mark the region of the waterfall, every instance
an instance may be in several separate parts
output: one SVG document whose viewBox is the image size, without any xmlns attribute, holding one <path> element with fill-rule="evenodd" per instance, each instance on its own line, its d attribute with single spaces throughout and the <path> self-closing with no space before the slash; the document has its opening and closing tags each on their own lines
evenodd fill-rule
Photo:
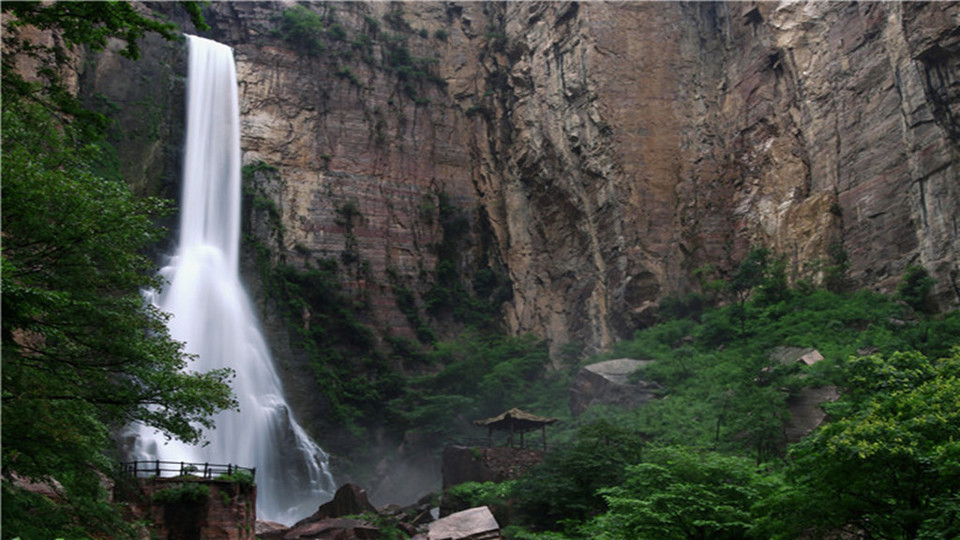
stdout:
<svg viewBox="0 0 960 540">
<path fill-rule="evenodd" d="M 179 246 L 161 274 L 169 283 L 161 294 L 153 294 L 151 300 L 171 316 L 168 325 L 173 339 L 184 342 L 187 352 L 198 356 L 191 368 L 199 372 L 228 366 L 237 372 L 233 385 L 241 410 L 222 412 L 215 417 L 216 429 L 205 433 L 209 444 L 204 448 L 166 441 L 153 430 L 142 429 L 135 449 L 139 459 L 230 464 L 256 468 L 258 518 L 289 524 L 314 512 L 319 504 L 331 498 L 335 485 L 328 469 L 328 455 L 299 427 L 283 397 L 282 387 L 249 299 L 239 280 L 238 259 L 240 225 L 240 162 L 238 89 L 232 50 L 224 44 L 189 35 L 189 55 L 187 120 Z"/>
</svg>

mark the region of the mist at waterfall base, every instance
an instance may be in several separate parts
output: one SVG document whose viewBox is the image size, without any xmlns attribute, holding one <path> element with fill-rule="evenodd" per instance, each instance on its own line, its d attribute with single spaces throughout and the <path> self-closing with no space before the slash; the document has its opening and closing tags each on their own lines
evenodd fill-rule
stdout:
<svg viewBox="0 0 960 540">
<path fill-rule="evenodd" d="M 187 103 L 187 126 L 183 178 L 183 191 L 178 249 L 161 272 L 168 284 L 161 293 L 147 293 L 152 302 L 171 315 L 168 325 L 173 338 L 184 343 L 187 352 L 197 356 L 188 369 L 200 372 L 229 366 L 237 373 L 231 384 L 239 402 L 239 411 L 224 411 L 215 417 L 216 428 L 205 433 L 208 445 L 200 447 L 167 440 L 154 430 L 141 426 L 135 446 L 136 459 L 226 464 L 256 468 L 258 519 L 290 524 L 313 513 L 319 505 L 332 497 L 335 485 L 328 469 L 328 456 L 296 423 L 283 396 L 282 387 L 250 301 L 239 280 L 238 261 L 240 226 L 240 162 L 238 93 L 232 49 L 226 46 L 203 38 L 188 36 L 189 56 Z"/>
</svg>

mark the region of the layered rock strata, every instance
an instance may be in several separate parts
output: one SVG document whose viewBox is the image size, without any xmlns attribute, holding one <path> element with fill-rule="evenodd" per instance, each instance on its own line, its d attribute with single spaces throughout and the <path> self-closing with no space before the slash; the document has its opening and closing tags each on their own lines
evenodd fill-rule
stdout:
<svg viewBox="0 0 960 540">
<path fill-rule="evenodd" d="M 511 333 L 533 332 L 550 340 L 555 353 L 566 343 L 580 343 L 588 353 L 603 348 L 651 320 L 653 309 L 663 296 L 696 289 L 693 270 L 710 263 L 723 277 L 753 245 L 763 245 L 788 258 L 791 277 L 816 280 L 836 253 L 848 254 L 853 283 L 892 292 L 907 265 L 923 264 L 937 281 L 935 297 L 943 308 L 960 305 L 960 170 L 960 3 L 499 3 L 309 3 L 327 27 L 324 49 L 319 55 L 284 34 L 281 16 L 290 3 L 215 3 L 206 10 L 212 37 L 235 46 L 241 83 L 245 162 L 275 166 L 279 176 L 270 189 L 285 235 L 273 254 L 297 265 L 316 257 L 340 260 L 345 288 L 371 304 L 371 321 L 381 334 L 415 336 L 415 321 L 397 305 L 396 284 L 411 288 L 422 311 L 425 293 L 437 279 L 438 247 L 445 239 L 438 212 L 441 195 L 462 211 L 470 227 L 452 262 L 467 284 L 482 267 L 494 268 L 513 288 L 502 307 L 503 323 Z M 427 321 L 449 335 L 457 330 L 439 318 Z"/>
</svg>

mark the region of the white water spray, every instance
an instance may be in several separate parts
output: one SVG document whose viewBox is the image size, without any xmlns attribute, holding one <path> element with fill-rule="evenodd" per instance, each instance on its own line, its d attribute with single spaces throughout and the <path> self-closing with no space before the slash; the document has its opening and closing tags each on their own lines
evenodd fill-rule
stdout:
<svg viewBox="0 0 960 540">
<path fill-rule="evenodd" d="M 161 274 L 170 283 L 161 295 L 154 295 L 153 302 L 172 315 L 168 325 L 173 339 L 184 342 L 187 352 L 198 355 L 192 369 L 201 372 L 228 366 L 236 371 L 233 387 L 240 405 L 240 412 L 226 410 L 215 417 L 216 429 L 206 433 L 209 444 L 202 448 L 175 442 L 164 443 L 162 436 L 151 430 L 141 429 L 137 446 L 138 459 L 230 464 L 256 468 L 258 518 L 289 524 L 314 512 L 319 504 L 331 498 L 335 485 L 328 469 L 328 458 L 295 421 L 283 397 L 281 385 L 249 299 L 240 282 L 238 272 L 238 253 L 240 225 L 240 163 L 238 91 L 232 50 L 225 45 L 189 35 L 189 54 L 187 122 L 179 248 Z"/>
</svg>

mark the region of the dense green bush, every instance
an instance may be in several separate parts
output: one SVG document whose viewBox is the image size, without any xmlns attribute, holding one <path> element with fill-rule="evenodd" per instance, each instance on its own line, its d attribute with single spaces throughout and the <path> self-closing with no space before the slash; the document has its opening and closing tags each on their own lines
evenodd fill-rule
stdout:
<svg viewBox="0 0 960 540">
<path fill-rule="evenodd" d="M 845 398 L 829 407 L 834 419 L 791 450 L 787 474 L 790 484 L 774 498 L 766 502 L 762 511 L 766 517 L 758 524 L 767 537 L 794 538 L 799 535 L 818 536 L 834 531 L 859 531 L 873 538 L 957 538 L 960 534 L 960 507 L 956 487 L 960 481 L 960 349 L 955 348 L 950 356 L 934 361 L 917 352 L 894 353 L 886 357 L 874 355 L 852 360 L 847 371 L 848 392 Z M 831 501 L 830 505 L 820 505 L 818 501 Z"/>
<path fill-rule="evenodd" d="M 625 466 L 640 461 L 644 440 L 639 433 L 606 421 L 599 421 L 581 428 L 575 440 L 571 443 L 552 450 L 547 456 L 544 462 L 527 475 L 516 481 L 512 494 L 526 524 L 542 530 L 557 530 L 566 523 L 575 524 L 606 510 L 606 504 L 599 490 L 618 485 L 624 481 Z"/>
<path fill-rule="evenodd" d="M 2 373 L 3 379 L 2 514 L 3 538 L 137 538 L 137 530 L 123 520 L 122 507 L 112 501 L 102 479 L 112 473 L 117 445 L 112 436 L 128 424 L 139 422 L 185 442 L 199 442 L 216 412 L 237 406 L 229 388 L 230 370 L 186 372 L 190 358 L 169 334 L 163 314 L 145 300 L 142 291 L 163 285 L 148 254 L 166 235 L 156 220 L 168 214 L 166 201 L 135 196 L 114 166 L 116 153 L 106 141 L 107 118 L 86 108 L 61 78 L 81 49 L 103 50 L 108 42 L 120 44 L 120 54 L 132 60 L 139 56 L 138 40 L 153 31 L 172 41 L 180 35 L 174 25 L 150 18 L 129 3 L 63 2 L 3 2 L 2 115 L 3 240 L 2 259 Z M 22 479 L 57 490 L 54 498 L 26 491 Z M 44 32 L 20 32 L 23 26 L 39 28 Z M 59 39 L 30 41 L 53 33 Z M 198 7 L 192 4 L 187 11 L 198 17 Z"/>
<path fill-rule="evenodd" d="M 409 428 L 423 430 L 446 435 L 476 436 L 476 429 L 463 421 L 493 416 L 513 407 L 530 408 L 542 414 L 549 414 L 557 407 L 557 399 L 563 395 L 565 384 L 561 374 L 546 374 L 549 358 L 546 344 L 532 336 L 523 336 L 515 338 L 486 335 L 474 330 L 468 330 L 456 340 L 436 343 L 435 350 L 427 354 L 428 361 L 437 367 L 434 372 L 411 379 L 409 390 L 402 399 L 398 399 L 392 406 L 404 413 Z"/>
<path fill-rule="evenodd" d="M 693 539 L 740 540 L 749 536 L 756 518 L 752 508 L 780 486 L 779 477 L 758 472 L 751 460 L 707 451 L 698 451 L 688 447 L 662 447 L 648 449 L 639 463 L 627 466 L 622 483 L 599 491 L 609 507 L 608 511 L 585 524 L 580 532 L 581 536 L 612 540 L 680 540 Z"/>
<path fill-rule="evenodd" d="M 152 501 L 162 504 L 200 504 L 206 502 L 210 496 L 210 489 L 207 485 L 197 482 L 186 481 L 182 485 L 161 489 L 154 493 Z"/>
<path fill-rule="evenodd" d="M 279 14 L 279 35 L 285 40 L 314 56 L 321 54 L 325 50 L 324 42 L 327 34 L 325 28 L 324 19 L 322 15 L 303 5 L 296 5 L 286 9 Z"/>
<path fill-rule="evenodd" d="M 925 313 L 931 313 L 936 309 L 930 293 L 936 281 L 929 276 L 925 268 L 918 265 L 912 265 L 907 267 L 901 282 L 898 287 L 897 292 L 897 297 L 909 305 L 918 312 Z"/>
</svg>

